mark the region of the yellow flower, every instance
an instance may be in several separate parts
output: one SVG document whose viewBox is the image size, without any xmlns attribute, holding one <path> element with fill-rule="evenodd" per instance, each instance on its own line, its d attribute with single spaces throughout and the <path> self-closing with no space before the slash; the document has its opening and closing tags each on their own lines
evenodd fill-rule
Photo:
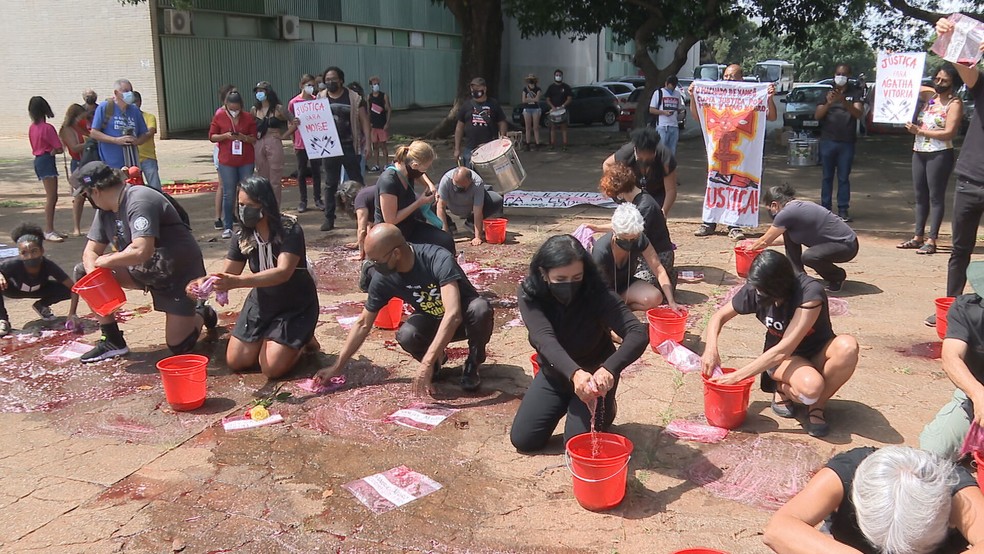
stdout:
<svg viewBox="0 0 984 554">
<path fill-rule="evenodd" d="M 249 410 L 250 418 L 254 420 L 263 420 L 271 416 L 269 412 L 264 406 L 255 406 Z"/>
</svg>

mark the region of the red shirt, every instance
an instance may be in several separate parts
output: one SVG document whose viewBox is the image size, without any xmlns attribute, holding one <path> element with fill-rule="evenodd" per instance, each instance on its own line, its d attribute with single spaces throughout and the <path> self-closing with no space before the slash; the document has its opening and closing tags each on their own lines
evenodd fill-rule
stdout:
<svg viewBox="0 0 984 554">
<path fill-rule="evenodd" d="M 37 123 L 32 123 L 29 129 L 29 138 L 32 149 L 32 155 L 37 156 L 53 152 L 55 150 L 62 148 L 62 144 L 54 127 L 50 124 L 46 122 L 41 122 Z"/>
<path fill-rule="evenodd" d="M 239 114 L 237 123 L 234 123 L 231 117 L 225 109 L 220 109 L 212 119 L 209 129 L 209 137 L 216 135 L 228 133 L 234 130 L 244 135 L 256 138 L 257 134 L 256 122 L 252 115 L 244 111 Z M 219 163 L 227 166 L 240 167 L 254 163 L 254 148 L 252 144 L 242 140 L 242 155 L 234 155 L 232 151 L 233 140 L 226 140 L 217 143 L 219 151 L 218 156 Z"/>
</svg>

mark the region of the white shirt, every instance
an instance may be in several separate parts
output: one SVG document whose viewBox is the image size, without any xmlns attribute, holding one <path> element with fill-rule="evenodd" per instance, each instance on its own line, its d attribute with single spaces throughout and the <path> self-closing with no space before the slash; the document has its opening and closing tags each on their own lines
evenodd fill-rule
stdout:
<svg viewBox="0 0 984 554">
<path fill-rule="evenodd" d="M 671 111 L 671 115 L 658 115 L 658 126 L 678 126 L 677 112 L 684 106 L 681 94 L 676 90 L 671 91 L 666 88 L 661 88 L 653 94 L 649 108 Z"/>
</svg>

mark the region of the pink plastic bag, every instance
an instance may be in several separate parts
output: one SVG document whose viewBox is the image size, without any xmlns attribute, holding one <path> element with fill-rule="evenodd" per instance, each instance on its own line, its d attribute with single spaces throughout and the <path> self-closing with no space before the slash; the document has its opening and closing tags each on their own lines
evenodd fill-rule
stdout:
<svg viewBox="0 0 984 554">
<path fill-rule="evenodd" d="M 201 300 L 205 300 L 214 292 L 215 292 L 216 301 L 220 306 L 224 306 L 228 304 L 228 292 L 226 291 L 214 291 L 214 285 L 219 278 L 215 276 L 210 276 L 199 285 L 195 287 L 196 296 Z"/>
<path fill-rule="evenodd" d="M 698 355 L 687 348 L 671 340 L 666 340 L 657 347 L 657 350 L 670 365 L 684 373 L 688 373 L 700 371 L 702 367 L 702 363 L 701 359 Z"/>
<path fill-rule="evenodd" d="M 984 430 L 976 422 L 972 422 L 969 430 L 964 440 L 959 457 L 962 457 L 973 452 L 979 452 L 984 453 Z"/>
<path fill-rule="evenodd" d="M 664 432 L 679 439 L 689 441 L 707 443 L 716 443 L 722 441 L 730 432 L 726 429 L 685 420 L 673 420 L 665 427 Z"/>
<path fill-rule="evenodd" d="M 982 54 L 979 48 L 984 39 L 984 23 L 958 13 L 952 15 L 947 19 L 955 25 L 954 31 L 938 38 L 930 50 L 949 62 L 971 65 L 975 65 L 981 60 Z"/>
<path fill-rule="evenodd" d="M 595 241 L 594 236 L 594 232 L 584 224 L 581 224 L 571 235 L 578 240 L 586 250 L 590 252 L 592 249 Z"/>
</svg>

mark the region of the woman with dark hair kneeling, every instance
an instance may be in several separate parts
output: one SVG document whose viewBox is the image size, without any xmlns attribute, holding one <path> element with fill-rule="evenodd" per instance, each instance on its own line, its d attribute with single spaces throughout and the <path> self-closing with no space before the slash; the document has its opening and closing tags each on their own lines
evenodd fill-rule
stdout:
<svg viewBox="0 0 984 554">
<path fill-rule="evenodd" d="M 539 451 L 545 446 L 561 418 L 566 414 L 565 442 L 574 436 L 588 432 L 595 417 L 595 430 L 604 431 L 611 426 L 616 414 L 615 396 L 620 372 L 641 356 L 648 342 L 647 330 L 615 293 L 609 290 L 584 247 L 570 235 L 558 235 L 548 239 L 533 257 L 528 274 L 518 292 L 520 312 L 529 331 L 529 341 L 536 351 L 541 370 L 534 378 L 516 414 L 511 431 L 511 442 L 519 452 Z M 612 330 L 623 340 L 616 350 L 611 337 Z"/>
<path fill-rule="evenodd" d="M 222 273 L 214 274 L 214 290 L 225 291 L 237 288 L 252 288 L 237 320 L 227 347 L 226 360 L 229 367 L 235 371 L 247 370 L 258 365 L 265 376 L 272 379 L 282 377 L 292 369 L 304 349 L 316 350 L 320 347 L 313 336 L 319 313 L 318 297 L 314 281 L 308 270 L 303 230 L 294 217 L 281 213 L 269 181 L 262 177 L 250 177 L 240 182 L 237 192 L 238 209 L 236 215 L 241 228 L 231 241 Z M 196 289 L 206 278 L 190 282 L 188 289 L 189 296 L 195 297 Z M 248 261 L 252 275 L 241 275 Z"/>
<path fill-rule="evenodd" d="M 807 275 L 795 272 L 788 258 L 776 251 L 766 250 L 753 261 L 745 285 L 728 304 L 721 307 L 711 318 L 706 331 L 706 345 L 703 357 L 703 373 L 709 377 L 721 363 L 718 347 L 718 337 L 725 323 L 740 314 L 754 314 L 767 328 L 764 352 L 751 362 L 734 372 L 714 377 L 713 381 L 724 384 L 733 384 L 752 376 L 762 374 L 762 390 L 775 393 L 771 408 L 777 416 L 788 418 L 794 417 L 794 404 L 803 404 L 809 407 L 806 429 L 811 436 L 822 437 L 830 432 L 823 413 L 826 403 L 852 375 L 858 363 L 858 344 L 855 338 L 848 335 L 835 335 L 831 327 L 827 297 L 820 283 Z"/>
</svg>

